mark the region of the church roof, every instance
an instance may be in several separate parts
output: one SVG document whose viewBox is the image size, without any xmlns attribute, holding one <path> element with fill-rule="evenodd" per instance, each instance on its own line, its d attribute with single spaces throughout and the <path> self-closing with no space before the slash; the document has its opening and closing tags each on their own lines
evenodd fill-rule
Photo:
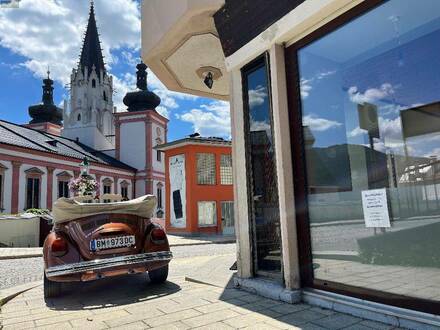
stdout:
<svg viewBox="0 0 440 330">
<path fill-rule="evenodd" d="M 96 23 L 94 8 L 93 2 L 91 2 L 90 10 L 87 28 L 80 57 L 79 68 L 84 72 L 84 68 L 88 66 L 88 71 L 90 75 L 93 66 L 95 66 L 96 73 L 99 75 L 100 71 L 101 72 L 105 73 L 106 71 L 100 43 L 98 31 Z"/>
<path fill-rule="evenodd" d="M 76 141 L 62 137 L 50 134 L 40 131 L 2 120 L 0 120 L 0 144 L 6 144 L 52 154 L 78 159 L 78 163 L 86 157 L 93 162 L 135 172 L 136 170 L 130 166 L 102 152 L 96 150 Z"/>
</svg>

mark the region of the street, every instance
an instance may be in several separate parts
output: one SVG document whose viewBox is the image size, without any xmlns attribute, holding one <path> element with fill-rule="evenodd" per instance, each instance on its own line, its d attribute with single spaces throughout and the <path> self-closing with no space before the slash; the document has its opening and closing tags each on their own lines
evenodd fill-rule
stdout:
<svg viewBox="0 0 440 330">
<path fill-rule="evenodd" d="M 0 273 L 0 289 L 3 289 L 26 283 L 42 280 L 43 276 L 43 260 L 41 256 L 36 258 L 12 259 L 0 260 L 0 269 L 2 270 Z M 235 244 L 231 243 L 229 244 L 209 244 L 201 246 L 197 245 L 176 246 L 171 248 L 175 259 L 180 259 L 184 258 L 208 256 L 233 255 L 235 254 Z M 170 276 L 174 275 L 172 271 L 182 273 L 183 270 L 174 268 L 172 261 Z M 225 265 L 228 269 L 232 264 L 230 265 Z"/>
</svg>

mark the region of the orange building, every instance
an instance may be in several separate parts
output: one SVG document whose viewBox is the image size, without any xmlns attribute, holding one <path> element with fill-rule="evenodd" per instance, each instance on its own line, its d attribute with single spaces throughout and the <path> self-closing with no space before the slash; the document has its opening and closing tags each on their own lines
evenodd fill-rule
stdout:
<svg viewBox="0 0 440 330">
<path fill-rule="evenodd" d="M 215 234 L 234 235 L 232 165 L 231 142 L 218 138 L 189 137 L 158 146 L 156 149 L 165 153 L 166 196 L 165 200 L 166 218 L 166 229 L 168 233 L 196 235 L 201 234 Z"/>
</svg>

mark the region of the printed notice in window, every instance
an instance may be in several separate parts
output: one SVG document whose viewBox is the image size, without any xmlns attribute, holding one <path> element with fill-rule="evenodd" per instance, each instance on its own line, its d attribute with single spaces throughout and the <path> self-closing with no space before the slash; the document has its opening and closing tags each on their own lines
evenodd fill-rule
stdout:
<svg viewBox="0 0 440 330">
<path fill-rule="evenodd" d="M 372 190 L 368 190 L 362 191 L 362 201 L 364 217 L 365 223 L 367 228 L 387 228 L 391 227 L 388 208 L 387 195 L 386 189 L 376 189 Z"/>
</svg>

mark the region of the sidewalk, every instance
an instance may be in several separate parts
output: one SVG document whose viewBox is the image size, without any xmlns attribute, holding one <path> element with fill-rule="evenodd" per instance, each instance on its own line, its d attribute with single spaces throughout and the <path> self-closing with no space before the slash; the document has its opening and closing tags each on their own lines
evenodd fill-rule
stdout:
<svg viewBox="0 0 440 330">
<path fill-rule="evenodd" d="M 330 329 L 362 330 L 383 329 L 401 329 L 383 324 L 302 303 L 293 305 L 265 298 L 243 291 L 230 288 L 217 287 L 216 283 L 208 285 L 186 280 L 185 275 L 197 273 L 208 266 L 216 268 L 205 272 L 202 277 L 207 277 L 219 271 L 218 278 L 233 275 L 226 268 L 234 259 L 234 255 L 218 257 L 199 257 L 175 260 L 171 265 L 169 281 L 161 285 L 146 285 L 145 277 L 132 275 L 118 278 L 118 285 L 111 279 L 93 282 L 77 286 L 63 297 L 44 301 L 41 284 L 30 290 L 19 294 L 2 307 L 1 315 L 3 330 L 22 329 L 138 329 L 260 329 L 268 330 L 283 329 L 321 330 Z"/>
<path fill-rule="evenodd" d="M 173 235 L 168 235 L 169 242 L 171 247 L 197 245 L 216 244 L 235 243 L 235 237 L 231 236 L 227 236 L 215 235 L 211 236 L 191 237 L 185 237 Z M 42 256 L 42 247 L 33 247 L 31 248 L 0 248 L 0 260 L 11 259 L 29 258 Z"/>
</svg>

